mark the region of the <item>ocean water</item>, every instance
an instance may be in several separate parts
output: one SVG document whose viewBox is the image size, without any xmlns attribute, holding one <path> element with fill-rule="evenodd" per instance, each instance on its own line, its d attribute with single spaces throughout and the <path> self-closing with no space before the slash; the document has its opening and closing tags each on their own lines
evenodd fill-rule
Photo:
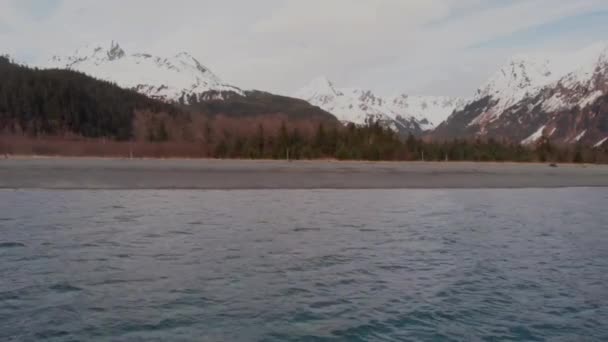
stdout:
<svg viewBox="0 0 608 342">
<path fill-rule="evenodd" d="M 239 191 L 80 191 L 0 190 L 0 341 L 496 341 L 607 341 L 608 333 L 608 189 L 455 190 Z"/>
</svg>

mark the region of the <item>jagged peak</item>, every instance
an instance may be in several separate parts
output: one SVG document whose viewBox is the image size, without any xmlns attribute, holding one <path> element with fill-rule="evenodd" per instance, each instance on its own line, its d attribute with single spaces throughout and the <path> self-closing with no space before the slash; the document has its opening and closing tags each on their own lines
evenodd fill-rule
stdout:
<svg viewBox="0 0 608 342">
<path fill-rule="evenodd" d="M 187 52 L 182 51 L 175 55 L 175 58 L 180 59 L 178 60 L 188 61 L 187 64 L 191 64 L 188 62 L 191 62 L 194 67 L 199 71 L 203 73 L 211 73 L 211 71 L 201 63 L 194 57 L 189 53 Z"/>
<path fill-rule="evenodd" d="M 512 57 L 501 67 L 498 72 L 493 75 L 487 83 L 487 85 L 503 85 L 521 87 L 532 86 L 544 83 L 553 75 L 551 68 L 551 61 L 547 58 L 531 56 L 531 55 L 518 54 Z"/>
<path fill-rule="evenodd" d="M 212 72 L 189 53 L 184 51 L 178 53 L 171 58 L 156 56 L 146 52 L 139 52 L 128 54 L 118 41 L 112 40 L 87 44 L 71 53 L 63 56 L 53 56 L 50 60 L 50 65 L 58 65 L 72 68 L 77 64 L 87 62 L 91 62 L 98 64 L 117 61 L 128 57 L 140 59 L 153 59 L 158 65 L 169 69 L 173 68 L 177 71 L 179 69 L 183 69 L 183 67 L 195 69 L 209 77 L 221 82 Z"/>
<path fill-rule="evenodd" d="M 310 87 L 314 87 L 320 89 L 326 88 L 327 89 L 334 89 L 334 83 L 331 81 L 325 76 L 318 76 L 311 81 L 308 86 Z"/>
<path fill-rule="evenodd" d="M 318 96 L 339 96 L 342 94 L 336 90 L 333 83 L 325 76 L 320 76 L 313 79 L 308 85 L 296 92 L 294 97 L 303 99 L 308 100 Z"/>
<path fill-rule="evenodd" d="M 225 83 L 189 53 L 181 52 L 169 57 L 159 56 L 144 52 L 135 52 L 127 53 L 118 41 L 112 40 L 105 42 L 99 42 L 88 44 L 72 53 L 51 58 L 44 67 L 73 69 L 96 77 L 114 82 L 124 87 L 134 89 L 151 97 L 169 100 L 176 100 L 194 95 L 199 95 L 209 91 L 231 92 L 243 95 L 243 90 Z"/>
<path fill-rule="evenodd" d="M 551 56 L 536 54 L 517 54 L 510 58 L 478 91 L 476 99 L 491 96 L 497 97 L 506 96 L 514 100 L 520 99 L 521 96 L 557 82 L 564 79 L 569 83 L 583 82 L 589 79 L 597 68 L 608 65 L 608 41 L 600 41 L 581 49 L 571 52 Z"/>
<path fill-rule="evenodd" d="M 601 41 L 560 58 L 558 65 L 560 69 L 565 75 L 558 81 L 562 86 L 571 87 L 575 87 L 590 82 L 598 71 L 604 73 L 608 68 L 608 42 Z"/>
<path fill-rule="evenodd" d="M 108 56 L 106 57 L 115 56 L 122 56 L 126 55 L 125 51 L 117 41 L 113 40 L 107 41 L 101 41 L 87 44 L 80 48 L 75 51 L 74 55 L 83 56 Z"/>
<path fill-rule="evenodd" d="M 479 105 L 477 116 L 466 123 L 468 127 L 479 125 L 479 134 L 486 134 L 486 128 L 497 122 L 502 125 L 511 124 L 515 127 L 522 123 L 510 121 L 514 117 L 518 120 L 526 120 L 526 116 L 518 113 L 536 113 L 539 109 L 547 113 L 554 113 L 577 106 L 583 108 L 594 102 L 599 97 L 606 93 L 606 79 L 608 75 L 608 43 L 604 41 L 595 43 L 585 48 L 576 50 L 532 55 L 519 54 L 512 57 L 479 89 L 477 95 L 470 104 Z M 505 113 L 509 113 L 507 121 L 503 122 L 498 121 Z"/>
<path fill-rule="evenodd" d="M 197 63 L 198 63 L 198 60 L 189 53 L 184 51 L 182 51 L 178 53 L 174 56 L 177 58 L 189 59 Z"/>
<path fill-rule="evenodd" d="M 553 71 L 554 68 L 551 60 L 542 56 L 534 55 L 518 54 L 508 59 L 506 63 L 501 66 L 496 73 L 492 75 L 484 85 L 478 89 L 474 100 L 479 100 L 489 96 L 493 98 L 499 102 L 497 112 L 502 111 L 504 107 L 516 102 L 528 96 L 533 93 L 538 89 L 556 80 L 560 76 Z M 496 113 L 492 112 L 490 117 L 495 117 Z"/>
<path fill-rule="evenodd" d="M 398 130 L 404 120 L 415 124 L 418 130 L 427 130 L 441 123 L 452 111 L 465 103 L 462 99 L 437 96 L 412 96 L 402 93 L 392 96 L 385 96 L 367 88 L 337 87 L 325 77 L 317 77 L 305 87 L 296 93 L 294 97 L 300 98 L 320 107 L 333 114 L 341 121 L 359 124 L 364 124 L 369 116 L 384 122 L 392 122 L 391 127 Z"/>
<path fill-rule="evenodd" d="M 110 45 L 110 49 L 107 51 L 107 55 L 110 61 L 111 60 L 120 59 L 126 55 L 125 51 L 122 49 L 118 43 L 112 40 Z"/>
<path fill-rule="evenodd" d="M 113 40 L 104 41 L 87 44 L 69 53 L 62 55 L 54 55 L 48 60 L 52 64 L 64 64 L 65 67 L 71 68 L 74 64 L 88 60 L 92 60 L 98 63 L 105 61 L 112 61 L 121 59 L 127 56 L 126 52 L 117 41 Z"/>
</svg>

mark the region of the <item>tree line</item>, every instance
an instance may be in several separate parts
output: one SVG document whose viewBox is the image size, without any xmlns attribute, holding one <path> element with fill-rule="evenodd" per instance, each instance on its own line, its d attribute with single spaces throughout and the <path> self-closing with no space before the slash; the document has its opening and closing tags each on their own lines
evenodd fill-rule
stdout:
<svg viewBox="0 0 608 342">
<path fill-rule="evenodd" d="M 586 147 L 582 145 L 562 146 L 554 144 L 546 137 L 541 138 L 536 144 L 528 146 L 490 138 L 473 140 L 457 139 L 442 142 L 428 141 L 410 135 L 405 139 L 400 138 L 396 133 L 377 122 L 369 122 L 364 125 L 349 124 L 345 127 L 320 123 L 314 134 L 304 134 L 296 128 L 288 129 L 284 122 L 273 135 L 266 131 L 262 125 L 258 126 L 256 134 L 247 137 L 237 136 L 220 140 L 213 151 L 212 157 L 219 158 L 313 159 L 328 158 L 341 160 L 400 161 L 466 161 L 499 162 L 512 161 L 517 162 L 608 163 L 608 144 L 597 148 Z"/>
</svg>

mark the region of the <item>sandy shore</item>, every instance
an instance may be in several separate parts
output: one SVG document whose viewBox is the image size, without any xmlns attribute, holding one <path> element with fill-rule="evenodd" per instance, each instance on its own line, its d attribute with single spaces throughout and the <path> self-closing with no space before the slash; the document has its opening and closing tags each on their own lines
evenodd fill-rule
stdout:
<svg viewBox="0 0 608 342">
<path fill-rule="evenodd" d="M 500 188 L 604 187 L 608 186 L 608 166 L 584 165 L 560 165 L 551 168 L 548 164 L 479 163 L 365 162 L 305 161 L 290 162 L 282 161 L 216 160 L 143 160 L 84 158 L 10 158 L 0 160 L 0 188 L 83 189 L 314 189 L 327 188 L 350 189 L 437 188 Z"/>
</svg>

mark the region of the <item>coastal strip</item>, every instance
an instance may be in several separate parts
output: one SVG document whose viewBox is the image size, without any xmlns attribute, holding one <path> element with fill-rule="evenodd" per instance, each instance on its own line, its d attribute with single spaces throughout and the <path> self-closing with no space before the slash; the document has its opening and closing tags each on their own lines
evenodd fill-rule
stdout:
<svg viewBox="0 0 608 342">
<path fill-rule="evenodd" d="M 0 160 L 0 188 L 9 189 L 392 189 L 457 188 L 548 188 L 571 187 L 608 187 L 608 165 L 581 165 L 567 164 L 561 165 L 513 163 L 435 162 L 367 162 L 311 161 L 200 160 L 180 159 L 116 159 L 94 158 L 9 158 Z"/>
</svg>

